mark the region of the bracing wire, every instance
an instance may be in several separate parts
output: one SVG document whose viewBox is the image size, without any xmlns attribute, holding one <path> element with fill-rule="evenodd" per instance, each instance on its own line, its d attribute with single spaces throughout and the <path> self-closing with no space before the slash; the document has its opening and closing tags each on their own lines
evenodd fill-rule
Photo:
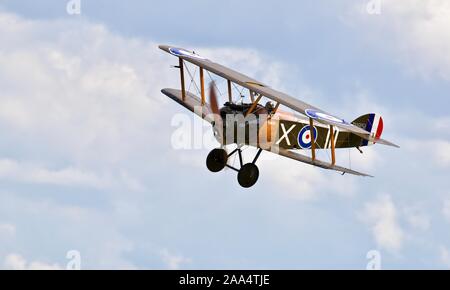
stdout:
<svg viewBox="0 0 450 290">
<path fill-rule="evenodd" d="M 352 167 L 351 162 L 351 152 L 349 147 L 348 151 L 349 161 L 349 169 L 353 168 Z"/>
<path fill-rule="evenodd" d="M 216 83 L 212 77 L 209 71 L 207 70 L 208 75 L 210 79 L 213 83 L 216 89 L 219 93 L 220 96 L 223 97 L 223 95 L 220 90 Z"/>
<path fill-rule="evenodd" d="M 202 93 L 200 91 L 200 90 L 197 85 L 193 76 L 190 71 L 188 66 L 187 65 L 185 66 L 188 73 L 191 79 L 191 84 L 193 83 L 196 89 L 198 94 Z M 195 71 L 196 73 L 196 70 Z"/>
<path fill-rule="evenodd" d="M 193 78 L 192 77 L 190 83 L 188 87 L 188 90 L 189 92 L 193 83 L 195 84 L 194 78 L 196 77 L 197 69 L 196 67 L 193 74 Z M 197 88 L 197 93 L 199 93 L 198 90 Z"/>
</svg>

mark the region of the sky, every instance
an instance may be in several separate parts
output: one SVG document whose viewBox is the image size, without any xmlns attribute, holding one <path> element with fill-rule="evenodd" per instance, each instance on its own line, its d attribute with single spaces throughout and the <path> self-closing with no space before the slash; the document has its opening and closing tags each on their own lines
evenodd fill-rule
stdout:
<svg viewBox="0 0 450 290">
<path fill-rule="evenodd" d="M 450 83 L 450 4 L 444 0 L 345 0 L 334 3 L 327 1 L 228 1 L 219 5 L 210 1 L 143 1 L 81 0 L 80 13 L 68 13 L 66 0 L 0 0 L 0 269 L 65 269 L 76 252 L 83 269 L 366 269 L 376 252 L 381 269 L 450 269 L 450 117 L 448 112 Z M 181 114 L 194 121 L 194 116 L 160 93 L 161 88 L 179 88 L 178 73 L 170 67 L 177 60 L 157 48 L 159 43 L 184 47 L 264 82 L 273 87 L 348 120 L 370 112 L 380 113 L 385 121 L 383 137 L 400 145 L 400 149 L 375 145 L 360 153 L 355 149 L 338 151 L 338 164 L 372 174 L 374 179 L 338 174 L 263 153 L 259 161 L 260 179 L 253 188 L 239 188 L 234 171 L 211 174 L 205 167 L 206 156 L 217 144 L 189 150 L 175 149 L 172 140 L 177 127 L 173 119 Z M 246 158 L 251 159 L 254 149 L 244 151 Z"/>
</svg>

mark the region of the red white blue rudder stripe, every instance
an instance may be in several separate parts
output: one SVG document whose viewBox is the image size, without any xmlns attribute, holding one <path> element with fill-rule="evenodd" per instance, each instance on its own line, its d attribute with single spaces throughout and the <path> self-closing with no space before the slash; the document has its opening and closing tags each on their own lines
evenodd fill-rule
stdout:
<svg viewBox="0 0 450 290">
<path fill-rule="evenodd" d="M 383 120 L 380 114 L 371 113 L 362 116 L 353 121 L 352 124 L 353 124 L 364 129 L 369 132 L 370 132 L 372 138 L 377 139 L 381 138 L 381 135 L 383 131 Z M 373 142 L 366 140 L 362 140 L 361 145 L 361 146 L 365 146 L 372 145 L 377 142 Z"/>
</svg>

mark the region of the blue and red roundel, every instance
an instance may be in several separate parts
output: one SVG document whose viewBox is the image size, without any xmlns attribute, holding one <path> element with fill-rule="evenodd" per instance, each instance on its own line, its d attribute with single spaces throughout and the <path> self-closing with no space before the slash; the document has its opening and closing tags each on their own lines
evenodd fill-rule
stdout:
<svg viewBox="0 0 450 290">
<path fill-rule="evenodd" d="M 312 148 L 311 147 L 311 142 L 312 138 L 311 134 L 310 127 L 308 124 L 307 126 L 305 126 L 299 131 L 298 138 L 298 144 L 301 148 L 306 149 Z M 314 143 L 317 139 L 317 130 L 314 126 L 313 132 L 314 130 Z"/>
<path fill-rule="evenodd" d="M 346 124 L 348 123 L 344 120 L 340 118 L 327 114 L 323 112 L 318 111 L 314 109 L 306 109 L 305 112 L 305 114 L 309 117 L 313 119 L 323 120 L 329 122 L 339 124 Z"/>
<path fill-rule="evenodd" d="M 198 55 L 193 52 L 191 52 L 181 48 L 170 47 L 169 50 L 169 52 L 173 55 L 180 57 L 182 56 L 187 57 L 194 58 L 202 60 L 205 60 L 205 58 Z"/>
</svg>

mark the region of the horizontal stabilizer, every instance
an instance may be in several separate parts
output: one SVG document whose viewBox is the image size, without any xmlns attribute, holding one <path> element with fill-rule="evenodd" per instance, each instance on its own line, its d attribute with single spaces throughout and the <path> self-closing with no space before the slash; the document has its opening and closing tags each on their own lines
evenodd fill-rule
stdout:
<svg viewBox="0 0 450 290">
<path fill-rule="evenodd" d="M 381 144 L 394 147 L 399 148 L 401 147 L 389 141 L 382 139 L 376 139 L 372 141 L 376 144 Z"/>
<path fill-rule="evenodd" d="M 363 134 L 355 134 L 363 139 L 361 146 L 365 146 L 372 145 L 376 143 L 394 147 L 399 148 L 399 146 L 389 141 L 382 139 L 381 138 L 384 126 L 384 122 L 382 116 L 376 113 L 369 113 L 359 117 L 353 121 L 352 120 L 352 124 L 363 129 L 369 133 Z"/>
</svg>

